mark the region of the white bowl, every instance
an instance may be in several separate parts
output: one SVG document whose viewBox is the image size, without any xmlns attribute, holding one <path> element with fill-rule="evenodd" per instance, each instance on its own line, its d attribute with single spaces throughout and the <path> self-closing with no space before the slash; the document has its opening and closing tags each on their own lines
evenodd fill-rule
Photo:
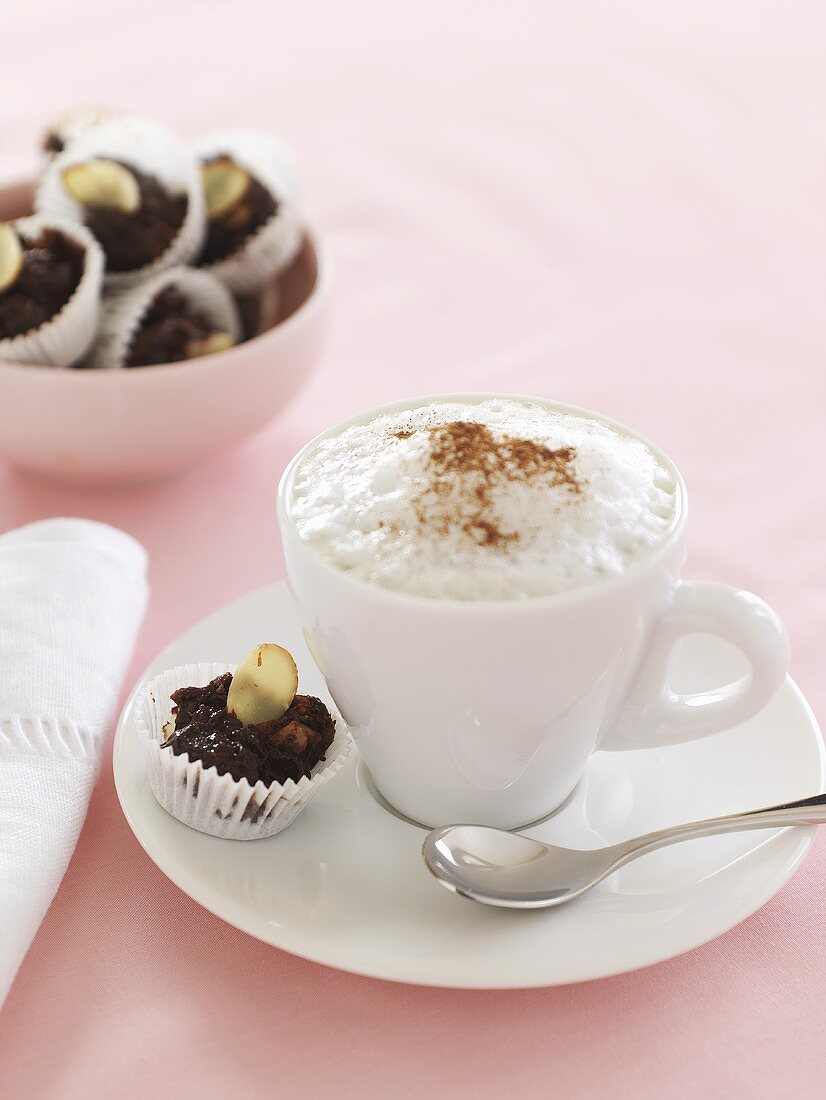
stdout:
<svg viewBox="0 0 826 1100">
<path fill-rule="evenodd" d="M 299 256 L 278 279 L 281 306 L 277 325 L 226 352 L 187 362 L 116 370 L 64 369 L 0 361 L 0 457 L 17 467 L 60 481 L 111 484 L 151 479 L 180 471 L 245 439 L 274 420 L 306 382 L 316 363 L 325 331 L 330 285 L 329 261 L 318 241 L 308 233 Z M 10 220 L 30 212 L 32 188 L 27 184 L 0 189 L 0 220 Z"/>
</svg>

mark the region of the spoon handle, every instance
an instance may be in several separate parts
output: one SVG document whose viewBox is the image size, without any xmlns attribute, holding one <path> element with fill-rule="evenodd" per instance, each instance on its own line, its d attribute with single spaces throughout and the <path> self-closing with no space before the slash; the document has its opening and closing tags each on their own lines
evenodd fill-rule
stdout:
<svg viewBox="0 0 826 1100">
<path fill-rule="evenodd" d="M 766 808 L 739 813 L 671 827 L 639 837 L 616 846 L 621 863 L 639 855 L 681 841 L 730 832 L 800 825 L 814 825 L 826 823 L 826 793 L 807 798 Z"/>
</svg>

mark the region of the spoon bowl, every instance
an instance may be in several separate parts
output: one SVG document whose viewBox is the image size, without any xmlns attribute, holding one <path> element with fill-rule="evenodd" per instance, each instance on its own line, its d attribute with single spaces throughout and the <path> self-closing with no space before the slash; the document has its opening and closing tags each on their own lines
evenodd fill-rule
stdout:
<svg viewBox="0 0 826 1100">
<path fill-rule="evenodd" d="M 445 887 L 465 897 L 493 906 L 516 908 L 541 908 L 555 906 L 579 896 L 605 877 L 617 866 L 615 848 L 576 850 L 547 845 L 525 836 L 484 826 L 459 825 L 435 830 L 428 834 L 423 846 L 423 854 L 427 867 Z"/>
<path fill-rule="evenodd" d="M 425 837 L 422 853 L 427 867 L 445 888 L 477 902 L 498 907 L 531 909 L 553 907 L 575 899 L 591 889 L 621 866 L 642 855 L 680 841 L 735 831 L 821 824 L 826 820 L 826 795 L 820 794 L 803 800 L 708 820 L 678 825 L 611 846 L 590 850 L 576 850 L 544 844 L 532 838 L 486 826 L 462 824 L 435 829 Z"/>
</svg>

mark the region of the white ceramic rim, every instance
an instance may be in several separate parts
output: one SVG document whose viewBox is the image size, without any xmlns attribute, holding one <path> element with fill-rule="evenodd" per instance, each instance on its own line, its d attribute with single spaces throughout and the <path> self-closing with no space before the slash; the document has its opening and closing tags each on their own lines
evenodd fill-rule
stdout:
<svg viewBox="0 0 826 1100">
<path fill-rule="evenodd" d="M 292 457 L 280 480 L 277 492 L 277 515 L 282 537 L 287 530 L 305 552 L 311 556 L 317 568 L 368 598 L 409 606 L 434 607 L 489 615 L 499 612 L 529 611 L 591 599 L 633 583 L 643 573 L 669 554 L 683 536 L 688 514 L 687 490 L 681 473 L 669 456 L 644 436 L 620 422 L 584 408 L 534 396 L 489 392 L 431 394 L 388 403 L 357 414 L 324 430 L 309 441 Z M 522 599 L 482 600 L 463 600 L 429 597 L 399 592 L 355 578 L 327 562 L 317 551 L 300 540 L 290 513 L 289 502 L 296 470 L 305 457 L 323 440 L 339 434 L 351 426 L 365 423 L 378 416 L 414 408 L 430 403 L 447 402 L 478 404 L 486 400 L 511 400 L 537 404 L 580 418 L 594 420 L 643 443 L 671 472 L 675 480 L 676 511 L 670 529 L 659 545 L 619 575 L 598 579 L 573 590 Z"/>
<path fill-rule="evenodd" d="M 303 303 L 287 318 L 249 340 L 235 346 L 230 353 L 253 346 L 259 340 L 284 336 L 293 328 L 297 327 L 318 311 L 329 295 L 332 283 L 333 269 L 330 251 L 313 230 L 304 225 L 304 234 L 312 246 L 316 259 L 316 279 L 312 290 Z M 204 356 L 191 360 L 161 364 L 154 364 L 136 369 L 117 371 L 123 385 L 139 385 L 154 377 L 160 371 L 165 375 L 169 372 L 190 371 L 194 374 L 208 372 L 216 361 L 228 353 L 217 355 Z M 53 372 L 56 368 L 41 364 L 29 364 L 8 360 L 0 362 L 0 371 L 16 371 L 27 372 L 43 370 Z M 96 369 L 60 369 L 63 373 L 87 379 L 100 378 L 104 373 L 111 378 L 111 371 Z"/>
</svg>

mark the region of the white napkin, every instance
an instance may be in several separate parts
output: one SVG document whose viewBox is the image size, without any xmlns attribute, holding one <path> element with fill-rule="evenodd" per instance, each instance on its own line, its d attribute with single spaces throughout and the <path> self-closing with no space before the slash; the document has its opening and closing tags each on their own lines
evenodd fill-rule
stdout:
<svg viewBox="0 0 826 1100">
<path fill-rule="evenodd" d="M 102 744 L 111 723 L 124 674 L 147 600 L 146 555 L 139 543 L 119 530 L 86 520 L 57 519 L 40 522 L 0 536 L 0 1005 L 62 878 L 78 838 L 99 766 Z"/>
</svg>

